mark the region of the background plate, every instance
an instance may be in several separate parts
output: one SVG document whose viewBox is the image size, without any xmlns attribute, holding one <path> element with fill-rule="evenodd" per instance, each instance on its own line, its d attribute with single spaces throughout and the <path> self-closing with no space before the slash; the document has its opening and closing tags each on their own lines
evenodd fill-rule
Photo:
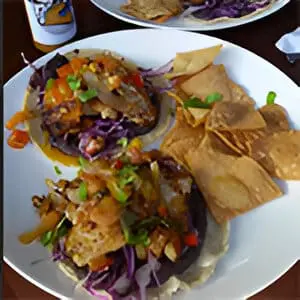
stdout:
<svg viewBox="0 0 300 300">
<path fill-rule="evenodd" d="M 141 20 L 122 12 L 119 7 L 128 0 L 90 0 L 92 3 L 105 12 L 117 18 L 126 22 L 141 26 L 155 28 L 175 29 L 193 31 L 207 31 L 218 30 L 238 26 L 252 22 L 268 16 L 273 13 L 274 13 L 289 3 L 290 0 L 279 0 L 271 7 L 267 10 L 260 13 L 243 19 L 239 19 L 230 21 L 224 21 L 213 24 L 205 24 L 195 21 L 178 17 L 174 17 L 166 22 L 162 24 L 158 24 L 154 22 Z"/>
</svg>

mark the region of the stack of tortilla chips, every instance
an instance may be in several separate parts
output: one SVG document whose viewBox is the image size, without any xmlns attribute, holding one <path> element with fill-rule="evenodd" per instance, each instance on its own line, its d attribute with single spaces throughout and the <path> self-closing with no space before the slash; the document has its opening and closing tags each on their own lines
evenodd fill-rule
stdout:
<svg viewBox="0 0 300 300">
<path fill-rule="evenodd" d="M 177 84 L 173 91 L 168 94 L 177 101 L 176 121 L 174 126 L 165 138 L 161 146 L 161 150 L 172 157 L 191 171 L 206 200 L 209 209 L 217 222 L 222 223 L 257 207 L 282 195 L 282 191 L 271 177 L 286 180 L 300 180 L 300 131 L 295 131 L 290 128 L 286 111 L 279 104 L 268 104 L 257 110 L 254 102 L 241 87 L 236 84 L 229 78 L 223 65 L 214 65 L 213 61 L 220 52 L 222 45 L 213 47 L 201 50 L 178 54 L 174 60 L 174 65 L 172 73 L 166 75 L 170 78 L 177 78 Z M 201 101 L 210 95 L 215 93 L 222 96 L 221 100 L 214 103 L 209 107 L 202 108 L 190 107 L 185 107 L 185 101 L 190 101 L 191 97 Z"/>
</svg>

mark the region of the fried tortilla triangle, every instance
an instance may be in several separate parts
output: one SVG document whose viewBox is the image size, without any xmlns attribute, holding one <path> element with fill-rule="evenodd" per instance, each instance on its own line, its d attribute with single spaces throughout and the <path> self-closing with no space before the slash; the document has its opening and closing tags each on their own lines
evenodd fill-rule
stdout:
<svg viewBox="0 0 300 300">
<path fill-rule="evenodd" d="M 188 51 L 190 52 L 177 53 L 173 63 L 173 69 L 171 73 L 166 74 L 166 77 L 170 79 L 181 76 L 186 75 L 191 75 L 197 73 L 201 71 L 213 63 L 213 62 L 220 52 L 223 45 L 217 45 L 215 46 L 198 50 Z"/>
<path fill-rule="evenodd" d="M 208 117 L 206 123 L 206 129 L 213 131 L 230 131 L 239 129 L 240 130 L 251 130 L 265 128 L 266 124 L 264 120 L 259 111 L 255 110 L 254 105 L 247 102 L 238 102 L 222 101 L 215 104 Z"/>
<path fill-rule="evenodd" d="M 275 104 L 270 105 L 266 105 L 259 109 L 259 111 L 264 119 L 266 123 L 266 127 L 262 129 L 253 130 L 249 130 L 219 131 L 214 131 L 223 142 L 237 153 L 246 155 L 251 156 L 253 155 L 253 144 L 256 140 L 263 139 L 276 132 L 286 131 L 290 128 L 286 111 L 282 106 Z"/>
<path fill-rule="evenodd" d="M 190 150 L 196 149 L 198 147 L 204 136 L 204 127 L 200 126 L 196 128 L 191 127 L 186 121 L 183 115 L 183 109 L 178 107 L 176 115 L 176 122 L 173 128 L 169 132 L 166 136 L 160 148 L 162 152 L 163 152 L 172 157 L 180 164 L 187 167 L 184 157 L 185 154 Z"/>
<path fill-rule="evenodd" d="M 268 171 L 270 175 L 284 180 L 300 180 L 300 131 L 294 131 L 284 131 L 278 132 L 266 138 L 258 140 L 253 144 L 253 158 L 258 162 Z"/>
<path fill-rule="evenodd" d="M 224 144 L 220 149 L 214 145 L 216 137 L 211 134 L 206 135 L 201 144 L 197 149 L 189 151 L 185 158 L 198 186 L 203 193 L 210 211 L 218 223 L 221 223 L 253 209 L 282 195 L 282 193 L 278 186 L 274 183 L 269 175 L 259 164 L 249 157 L 233 155 L 226 153 Z"/>
</svg>

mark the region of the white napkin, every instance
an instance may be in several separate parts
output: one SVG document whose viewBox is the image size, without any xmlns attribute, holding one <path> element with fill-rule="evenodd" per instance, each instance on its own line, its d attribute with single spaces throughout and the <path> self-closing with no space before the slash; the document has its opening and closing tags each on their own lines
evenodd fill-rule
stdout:
<svg viewBox="0 0 300 300">
<path fill-rule="evenodd" d="M 284 35 L 278 40 L 276 44 L 275 44 L 278 49 L 286 54 L 293 54 L 300 53 L 300 28 L 299 26 L 296 30 L 290 33 L 288 33 Z"/>
</svg>

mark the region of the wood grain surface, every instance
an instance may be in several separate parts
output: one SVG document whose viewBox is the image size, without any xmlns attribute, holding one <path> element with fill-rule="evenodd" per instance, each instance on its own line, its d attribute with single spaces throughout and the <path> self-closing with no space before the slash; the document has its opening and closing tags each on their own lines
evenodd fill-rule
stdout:
<svg viewBox="0 0 300 300">
<path fill-rule="evenodd" d="M 268 60 L 284 72 L 300 86 L 300 61 L 293 65 L 288 62 L 283 54 L 275 48 L 274 43 L 284 34 L 293 30 L 300 25 L 300 1 L 296 0 L 292 0 L 289 4 L 278 12 L 268 17 L 256 22 L 236 28 L 206 33 L 212 36 L 218 37 L 237 44 L 250 50 Z M 5 82 L 13 75 L 24 67 L 20 54 L 23 51 L 31 62 L 44 54 L 34 48 L 28 23 L 26 17 L 23 0 L 4 0 L 4 19 L 4 29 L 3 78 Z M 118 20 L 104 13 L 95 7 L 87 0 L 73 0 L 77 20 L 78 32 L 74 40 L 80 39 L 102 33 L 126 29 L 138 28 L 138 27 Z M 285 275 L 263 291 L 250 299 L 253 300 L 300 300 L 300 262 L 293 267 Z M 4 263 L 3 299 L 11 299 L 50 300 L 55 298 L 36 287 L 24 279 Z"/>
</svg>

